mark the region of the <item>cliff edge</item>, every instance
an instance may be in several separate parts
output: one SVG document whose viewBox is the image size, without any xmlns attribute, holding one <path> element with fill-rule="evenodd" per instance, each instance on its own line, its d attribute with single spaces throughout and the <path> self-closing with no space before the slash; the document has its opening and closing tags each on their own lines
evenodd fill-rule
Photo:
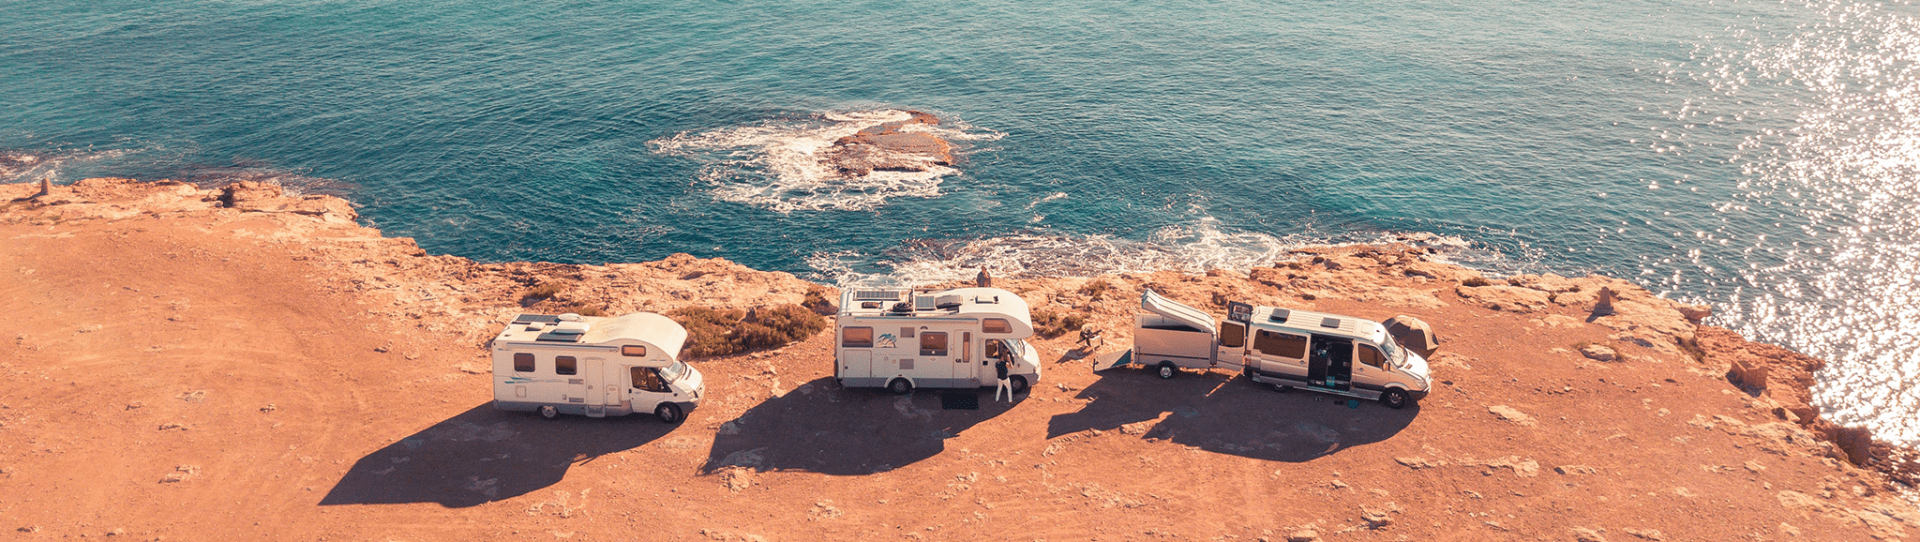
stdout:
<svg viewBox="0 0 1920 542">
<path fill-rule="evenodd" d="M 773 350 L 697 360 L 711 397 L 680 426 L 645 418 L 544 420 L 492 410 L 485 341 L 518 312 L 663 312 L 691 306 L 744 309 L 800 302 L 818 286 L 790 275 L 680 254 L 655 262 L 620 264 L 483 263 L 436 254 L 362 226 L 346 201 L 244 182 L 211 189 L 173 182 L 88 179 L 35 198 L 38 186 L 0 184 L 0 306 L 13 324 L 0 346 L 0 516 L 16 539 L 75 537 L 308 539 L 757 540 L 882 538 L 904 540 L 1900 540 L 1914 536 L 1920 517 L 1909 499 L 1915 472 L 1907 453 L 1823 421 L 1805 392 L 1821 362 L 1700 323 L 1706 309 L 1669 302 L 1621 279 L 1545 275 L 1490 279 L 1409 246 L 1328 247 L 1251 272 L 1161 273 L 994 281 L 1024 297 L 1057 336 L 1034 340 L 1045 361 L 1044 379 L 1018 401 L 950 411 L 936 392 L 901 397 L 834 385 L 831 331 Z M 1166 381 L 1139 370 L 1090 371 L 1093 354 L 1123 347 L 1143 288 L 1218 314 L 1232 300 L 1384 319 L 1405 314 L 1428 322 L 1440 338 L 1433 395 L 1403 411 L 1263 388 L 1229 372 L 1188 372 Z M 1077 344 L 1073 321 L 1103 331 L 1104 346 Z"/>
</svg>

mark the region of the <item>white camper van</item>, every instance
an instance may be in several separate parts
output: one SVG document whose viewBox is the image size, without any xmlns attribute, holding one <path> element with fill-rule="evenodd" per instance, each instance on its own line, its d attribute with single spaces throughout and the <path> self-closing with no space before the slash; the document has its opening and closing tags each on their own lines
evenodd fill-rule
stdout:
<svg viewBox="0 0 1920 542">
<path fill-rule="evenodd" d="M 1027 302 L 1011 292 L 994 288 L 963 288 L 936 292 L 901 289 L 859 289 L 843 292 L 836 322 L 836 379 L 845 387 L 885 387 L 897 394 L 905 394 L 915 388 L 973 388 L 994 385 L 998 377 L 994 362 L 1004 353 L 1014 359 L 1009 371 L 1010 384 L 1017 394 L 1040 381 L 1041 371 L 1037 351 L 1023 340 L 1034 335 Z"/>
<path fill-rule="evenodd" d="M 1152 367 L 1161 378 L 1173 378 L 1180 368 L 1208 369 L 1219 368 L 1243 372 L 1252 380 L 1284 391 L 1295 387 L 1339 395 L 1379 401 L 1392 408 L 1402 408 L 1425 397 L 1431 389 L 1427 362 L 1418 355 L 1394 343 L 1381 323 L 1348 316 L 1230 303 L 1228 320 L 1217 323 L 1205 312 L 1174 302 L 1148 289 L 1142 296 L 1142 313 L 1136 315 L 1134 349 L 1099 361 L 1096 370 L 1131 364 Z"/>
<path fill-rule="evenodd" d="M 583 317 L 577 314 L 547 315 L 519 315 L 490 343 L 493 365 L 495 407 L 501 410 L 536 412 L 547 420 L 566 414 L 603 417 L 650 411 L 665 423 L 679 423 L 699 402 L 705 390 L 703 374 L 676 358 L 688 334 L 682 326 L 666 317 L 651 313 L 635 313 L 617 317 Z"/>
</svg>

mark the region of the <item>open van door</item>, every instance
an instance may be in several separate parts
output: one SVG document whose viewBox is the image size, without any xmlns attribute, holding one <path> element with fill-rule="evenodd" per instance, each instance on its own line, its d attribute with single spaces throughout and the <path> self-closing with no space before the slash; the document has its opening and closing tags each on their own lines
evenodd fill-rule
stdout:
<svg viewBox="0 0 1920 542">
<path fill-rule="evenodd" d="M 1216 363 L 1223 368 L 1235 371 L 1242 371 L 1245 366 L 1245 357 L 1252 306 L 1241 302 L 1229 302 L 1227 320 L 1221 322 L 1216 333 Z"/>
</svg>

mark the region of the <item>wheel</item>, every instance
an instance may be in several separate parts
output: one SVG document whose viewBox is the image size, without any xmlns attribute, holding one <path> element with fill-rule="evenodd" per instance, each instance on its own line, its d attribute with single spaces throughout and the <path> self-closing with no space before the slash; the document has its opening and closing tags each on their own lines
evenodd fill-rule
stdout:
<svg viewBox="0 0 1920 542">
<path fill-rule="evenodd" d="M 1029 384 L 1024 376 L 1015 375 L 1010 377 L 1010 386 L 1012 393 L 1017 394 L 1026 393 L 1029 389 Z"/>
<path fill-rule="evenodd" d="M 683 420 L 681 411 L 679 407 L 671 403 L 661 403 L 656 408 L 654 413 L 659 420 L 668 424 L 677 424 Z"/>
<path fill-rule="evenodd" d="M 900 395 L 905 395 L 911 392 L 913 387 L 909 381 L 903 378 L 897 378 L 888 383 L 888 388 L 893 394 Z"/>
<path fill-rule="evenodd" d="M 1411 403 L 1410 397 L 1404 390 L 1396 389 L 1389 389 L 1380 396 L 1380 402 L 1389 408 L 1398 409 L 1402 409 Z"/>
<path fill-rule="evenodd" d="M 1160 379 L 1170 379 L 1178 374 L 1177 368 L 1170 362 L 1162 361 L 1157 368 L 1157 373 Z"/>
<path fill-rule="evenodd" d="M 543 419 L 550 420 L 557 419 L 560 415 L 556 407 L 549 405 L 538 407 L 537 414 Z"/>
<path fill-rule="evenodd" d="M 1293 387 L 1288 386 L 1278 383 L 1273 383 L 1269 385 L 1277 392 L 1285 393 L 1291 391 Z"/>
</svg>

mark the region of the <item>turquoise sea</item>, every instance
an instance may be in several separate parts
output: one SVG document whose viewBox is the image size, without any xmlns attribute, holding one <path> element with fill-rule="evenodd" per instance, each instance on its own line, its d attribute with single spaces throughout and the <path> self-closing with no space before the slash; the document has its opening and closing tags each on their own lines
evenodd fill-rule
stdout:
<svg viewBox="0 0 1920 542">
<path fill-rule="evenodd" d="M 1920 10 L 1910 2 L 1697 0 L 997 2 L 719 2 L 25 1 L 0 6 L 0 183 L 111 175 L 208 183 L 250 178 L 352 199 L 370 224 L 436 251 L 484 260 L 643 261 L 682 251 L 831 281 L 932 280 L 990 267 L 1000 275 L 1256 266 L 1299 244 L 1417 238 L 1460 262 L 1495 272 L 1603 273 L 1632 278 L 1670 297 L 1714 304 L 1716 323 L 1832 361 L 1815 394 L 1832 417 L 1904 442 L 1920 435 L 1920 59 Z M 907 111 L 933 112 L 963 155 L 953 168 L 841 178 L 818 167 L 814 153 L 833 138 Z"/>
</svg>

